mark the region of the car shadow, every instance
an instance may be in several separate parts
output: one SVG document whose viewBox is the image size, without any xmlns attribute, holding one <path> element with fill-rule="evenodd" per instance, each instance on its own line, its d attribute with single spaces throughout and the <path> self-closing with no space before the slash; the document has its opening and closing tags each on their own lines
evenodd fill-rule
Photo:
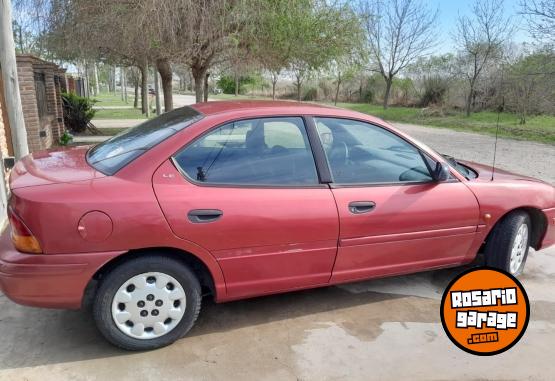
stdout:
<svg viewBox="0 0 555 381">
<path fill-rule="evenodd" d="M 196 325 L 182 341 L 190 337 L 197 337 L 209 334 L 231 331 L 245 327 L 308 316 L 364 305 L 370 305 L 410 297 L 434 299 L 438 306 L 443 291 L 451 279 L 465 268 L 455 268 L 354 283 L 347 285 L 327 287 L 256 298 L 221 304 L 217 304 L 208 298 L 203 301 L 203 307 Z M 53 310 L 25 307 L 16 305 L 0 294 L 0 335 L 2 343 L 0 347 L 0 369 L 12 369 L 120 356 L 127 356 L 132 354 L 116 348 L 107 343 L 96 329 L 90 310 L 73 311 Z M 380 318 L 384 321 L 413 321 L 409 313 L 390 313 L 380 307 Z M 428 320 L 439 321 L 437 310 L 426 307 Z"/>
</svg>

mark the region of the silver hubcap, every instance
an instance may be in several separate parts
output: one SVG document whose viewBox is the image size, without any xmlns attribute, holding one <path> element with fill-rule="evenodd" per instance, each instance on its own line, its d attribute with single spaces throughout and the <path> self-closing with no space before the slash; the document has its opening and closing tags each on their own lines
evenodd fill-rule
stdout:
<svg viewBox="0 0 555 381">
<path fill-rule="evenodd" d="M 524 258 L 528 245 L 528 227 L 526 224 L 522 224 L 519 228 L 513 244 L 510 260 L 510 273 L 516 273 L 521 266 L 523 262 Z"/>
<path fill-rule="evenodd" d="M 117 291 L 112 302 L 112 317 L 119 330 L 131 337 L 139 339 L 152 339 L 165 335 L 177 326 L 183 317 L 186 307 L 186 296 L 183 288 L 179 282 L 169 275 L 157 272 L 150 272 L 137 275 L 125 282 Z"/>
</svg>

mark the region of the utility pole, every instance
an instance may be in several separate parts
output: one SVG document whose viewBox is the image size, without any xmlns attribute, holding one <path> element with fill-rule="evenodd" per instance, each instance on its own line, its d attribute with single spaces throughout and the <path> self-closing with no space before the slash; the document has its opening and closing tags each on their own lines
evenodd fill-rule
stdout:
<svg viewBox="0 0 555 381">
<path fill-rule="evenodd" d="M 15 52 L 15 47 L 13 38 L 11 0 L 0 0 L 0 70 L 2 74 L 4 86 L 4 92 L 8 118 L 11 129 L 15 157 L 18 160 L 29 153 L 26 130 L 24 122 L 17 71 Z"/>
</svg>

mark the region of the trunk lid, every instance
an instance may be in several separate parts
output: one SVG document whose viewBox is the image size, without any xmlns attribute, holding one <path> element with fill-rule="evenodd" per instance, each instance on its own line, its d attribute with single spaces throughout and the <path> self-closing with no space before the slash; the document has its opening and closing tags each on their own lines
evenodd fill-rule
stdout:
<svg viewBox="0 0 555 381">
<path fill-rule="evenodd" d="M 106 176 L 89 165 L 86 160 L 86 156 L 89 146 L 80 146 L 78 147 L 58 148 L 50 150 L 35 152 L 22 158 L 13 168 L 10 175 L 10 188 L 14 189 L 26 187 L 63 183 L 67 183 L 104 177 Z"/>
</svg>

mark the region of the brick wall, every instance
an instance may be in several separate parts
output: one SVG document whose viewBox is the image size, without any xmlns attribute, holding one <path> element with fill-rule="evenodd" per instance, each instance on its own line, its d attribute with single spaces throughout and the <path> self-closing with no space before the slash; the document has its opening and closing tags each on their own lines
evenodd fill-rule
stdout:
<svg viewBox="0 0 555 381">
<path fill-rule="evenodd" d="M 38 111 L 36 94 L 33 63 L 35 58 L 31 56 L 18 55 L 16 59 L 21 100 L 27 134 L 29 150 L 31 152 L 43 149 L 40 138 L 41 126 Z"/>
<path fill-rule="evenodd" d="M 30 152 L 49 148 L 57 142 L 65 129 L 63 121 L 63 106 L 61 98 L 61 93 L 67 86 L 65 75 L 65 70 L 54 64 L 30 55 L 16 55 L 22 105 Z M 41 104 L 37 105 L 37 99 Z"/>
</svg>

